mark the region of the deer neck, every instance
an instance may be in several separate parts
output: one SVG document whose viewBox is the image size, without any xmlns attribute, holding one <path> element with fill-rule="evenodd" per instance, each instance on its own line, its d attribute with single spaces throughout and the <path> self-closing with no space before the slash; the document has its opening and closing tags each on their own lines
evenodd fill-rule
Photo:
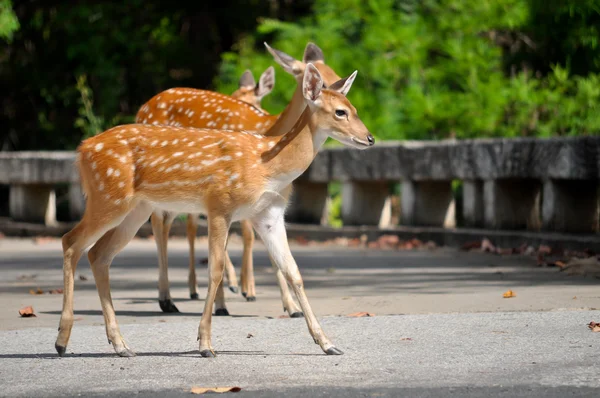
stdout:
<svg viewBox="0 0 600 398">
<path fill-rule="evenodd" d="M 327 132 L 319 128 L 313 112 L 309 107 L 305 105 L 305 109 L 296 122 L 287 133 L 280 138 L 273 137 L 272 140 L 277 140 L 274 146 L 262 155 L 262 159 L 265 164 L 268 171 L 267 175 L 270 181 L 274 181 L 279 189 L 283 188 L 306 171 L 316 156 L 327 138 Z"/>
<path fill-rule="evenodd" d="M 265 136 L 281 136 L 289 132 L 299 119 L 307 107 L 302 94 L 301 87 L 301 83 L 298 84 L 290 102 L 279 116 L 278 118 L 271 128 L 264 133 Z"/>
</svg>

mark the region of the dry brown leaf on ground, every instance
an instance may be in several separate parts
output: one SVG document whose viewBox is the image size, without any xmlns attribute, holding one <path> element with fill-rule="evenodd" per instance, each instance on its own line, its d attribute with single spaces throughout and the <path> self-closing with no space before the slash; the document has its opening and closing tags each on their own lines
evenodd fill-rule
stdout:
<svg viewBox="0 0 600 398">
<path fill-rule="evenodd" d="M 48 292 L 50 294 L 63 294 L 63 289 L 61 288 L 56 288 L 58 289 L 53 289 Z"/>
<path fill-rule="evenodd" d="M 539 254 L 549 254 L 553 251 L 552 250 L 548 245 L 543 245 L 543 244 L 539 246 L 538 251 Z"/>
<path fill-rule="evenodd" d="M 194 386 L 191 390 L 192 395 L 193 394 L 203 394 L 211 392 L 214 393 L 218 393 L 237 392 L 241 391 L 241 388 L 236 386 L 232 387 L 198 387 Z"/>
<path fill-rule="evenodd" d="M 412 341 L 413 339 L 409 337 L 405 337 L 400 339 L 402 340 L 400 341 Z"/>
<path fill-rule="evenodd" d="M 548 263 L 549 266 L 553 266 L 557 267 L 562 268 L 566 265 L 563 261 L 557 260 L 552 263 Z"/>
<path fill-rule="evenodd" d="M 355 312 L 357 313 L 353 313 L 346 315 L 349 317 L 371 317 L 375 316 L 375 314 L 367 312 Z"/>
<path fill-rule="evenodd" d="M 516 294 L 511 290 L 506 291 L 503 295 L 503 298 L 511 298 L 516 296 Z"/>
<path fill-rule="evenodd" d="M 79 276 L 79 280 L 84 281 L 88 280 L 89 279 L 85 276 L 80 274 Z"/>
<path fill-rule="evenodd" d="M 569 275 L 580 275 L 585 276 L 589 275 L 595 277 L 600 278 L 600 262 L 598 257 L 590 257 L 581 259 L 577 258 L 570 261 L 566 263 L 566 265 L 560 268 L 560 272 L 565 271 Z"/>
<path fill-rule="evenodd" d="M 482 242 L 480 241 L 470 241 L 472 242 L 467 242 L 462 245 L 460 249 L 460 250 L 467 251 L 475 249 L 480 249 L 481 247 Z"/>
<path fill-rule="evenodd" d="M 307 239 L 303 236 L 299 236 L 295 239 L 298 244 L 303 245 L 307 245 L 309 243 L 308 239 Z"/>
<path fill-rule="evenodd" d="M 21 308 L 19 311 L 19 315 L 22 317 L 36 317 L 32 306 L 28 306 Z"/>
<path fill-rule="evenodd" d="M 57 239 L 53 237 L 39 236 L 41 237 L 36 237 L 33 239 L 34 243 L 39 245 L 44 244 L 46 244 L 52 242 L 56 240 Z"/>
<path fill-rule="evenodd" d="M 251 333 L 248 333 L 247 338 L 251 338 L 255 336 Z"/>
<path fill-rule="evenodd" d="M 588 324 L 589 329 L 593 330 L 591 331 L 594 332 L 600 332 L 600 323 L 594 322 L 593 321 Z"/>
<path fill-rule="evenodd" d="M 490 240 L 486 238 L 484 238 L 481 243 L 481 250 L 482 252 L 486 252 L 495 253 L 496 251 L 496 247 L 492 244 Z"/>
<path fill-rule="evenodd" d="M 36 288 L 38 289 L 31 289 L 29 290 L 29 294 L 34 295 L 40 295 L 44 293 L 42 289 L 40 288 Z"/>
</svg>

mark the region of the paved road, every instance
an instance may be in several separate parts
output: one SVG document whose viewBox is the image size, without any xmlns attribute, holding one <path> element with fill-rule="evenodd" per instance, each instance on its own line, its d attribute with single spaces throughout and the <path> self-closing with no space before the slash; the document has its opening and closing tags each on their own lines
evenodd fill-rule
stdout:
<svg viewBox="0 0 600 398">
<path fill-rule="evenodd" d="M 137 392 L 145 396 L 189 396 L 191 386 L 239 386 L 243 389 L 234 397 L 316 396 L 362 397 L 379 396 L 443 397 L 448 396 L 556 397 L 597 395 L 600 390 L 600 368 L 598 364 L 600 333 L 592 333 L 586 326 L 591 320 L 600 321 L 600 293 L 597 280 L 567 276 L 551 268 L 538 268 L 530 257 L 503 257 L 441 249 L 411 252 L 367 251 L 346 248 L 293 246 L 294 252 L 303 274 L 309 298 L 327 333 L 346 355 L 326 357 L 310 338 L 304 320 L 283 318 L 277 290 L 263 246 L 256 246 L 257 301 L 251 304 L 238 295 L 227 292 L 229 311 L 235 316 L 213 318 L 213 344 L 219 356 L 213 360 L 198 357 L 196 333 L 203 302 L 186 299 L 187 246 L 183 240 L 170 240 L 172 293 L 182 313 L 168 316 L 157 311 L 155 243 L 136 239 L 116 260 L 111 271 L 113 295 L 122 332 L 138 356 L 130 359 L 117 358 L 106 340 L 100 308 L 89 266 L 82 260 L 77 273 L 90 277 L 85 281 L 77 280 L 74 329 L 66 358 L 57 358 L 53 348 L 62 300 L 61 295 L 29 295 L 29 288 L 51 289 L 61 286 L 61 252 L 58 240 L 35 245 L 27 240 L 0 240 L 0 396 L 59 396 L 83 394 L 93 396 L 130 396 Z M 19 318 L 17 311 L 23 305 L 33 305 L 37 318 Z M 206 284 L 206 269 L 199 266 L 199 284 L 202 297 Z M 235 240 L 230 252 L 235 263 L 239 263 L 241 248 Z M 370 318 L 353 318 L 346 315 L 360 310 L 376 314 Z M 511 288 L 517 297 L 504 300 L 501 294 Z M 199 242 L 198 258 L 206 256 L 206 244 Z"/>
</svg>

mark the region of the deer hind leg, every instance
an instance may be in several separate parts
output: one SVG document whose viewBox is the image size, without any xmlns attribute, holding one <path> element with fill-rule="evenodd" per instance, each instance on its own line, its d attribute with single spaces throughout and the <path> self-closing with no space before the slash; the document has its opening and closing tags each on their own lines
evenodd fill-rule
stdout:
<svg viewBox="0 0 600 398">
<path fill-rule="evenodd" d="M 78 263 L 84 250 L 96 241 L 104 234 L 121 221 L 126 215 L 125 211 L 110 224 L 105 223 L 98 219 L 89 211 L 91 198 L 88 198 L 88 204 L 81 221 L 70 231 L 62 237 L 63 255 L 64 259 L 63 266 L 64 279 L 63 300 L 63 306 L 58 330 L 59 332 L 55 344 L 55 348 L 59 356 L 64 356 L 69 341 L 73 325 L 74 276 Z"/>
<path fill-rule="evenodd" d="M 241 273 L 242 294 L 246 299 L 248 301 L 256 301 L 255 281 L 254 276 L 252 251 L 255 237 L 251 222 L 247 220 L 243 220 L 240 222 L 241 226 L 243 239 L 243 249 Z"/>
<path fill-rule="evenodd" d="M 187 219 L 187 227 L 186 229 L 189 248 L 189 260 L 188 283 L 190 298 L 194 300 L 198 299 L 199 297 L 197 289 L 197 282 L 195 260 L 195 242 L 197 230 L 198 220 L 198 215 L 192 214 L 188 214 Z"/>
<path fill-rule="evenodd" d="M 271 264 L 275 270 L 278 284 L 280 291 L 284 312 L 287 311 L 287 312 L 291 318 L 300 318 L 304 316 L 303 312 L 296 303 L 293 298 L 291 294 L 289 289 L 288 284 L 284 275 L 270 256 Z"/>
<path fill-rule="evenodd" d="M 159 272 L 158 289 L 159 287 L 159 305 L 162 311 L 166 313 L 178 313 L 179 311 L 173 302 L 170 293 L 170 288 L 168 276 L 168 256 L 167 252 L 169 232 L 173 221 L 177 214 L 170 212 L 164 212 L 160 210 L 156 210 L 152 213 L 151 220 L 152 228 L 158 252 Z"/>
<path fill-rule="evenodd" d="M 304 290 L 303 281 L 295 261 L 289 248 L 284 222 L 284 211 L 285 207 L 283 201 L 276 199 L 273 204 L 258 215 L 253 220 L 253 224 L 257 232 L 265 244 L 270 256 L 294 291 L 302 309 L 306 320 L 309 331 L 314 340 L 327 355 L 340 355 L 344 353 L 335 347 L 326 335 L 312 310 Z"/>
<path fill-rule="evenodd" d="M 228 281 L 229 289 L 234 293 L 238 293 L 239 287 L 235 269 L 229 255 L 226 249 L 225 258 L 225 275 Z M 228 235 L 228 242 L 230 237 L 232 235 Z"/>
<path fill-rule="evenodd" d="M 88 257 L 91 265 L 99 296 L 105 321 L 106 333 L 109 341 L 118 355 L 122 357 L 129 357 L 136 355 L 126 344 L 123 337 L 120 332 L 116 318 L 110 290 L 109 271 L 110 266 L 114 258 L 127 244 L 135 235 L 139 229 L 152 213 L 152 207 L 147 203 L 140 203 L 131 211 L 117 227 L 109 231 L 92 247 L 88 253 Z"/>
<path fill-rule="evenodd" d="M 208 214 L 209 254 L 209 274 L 208 289 L 203 312 L 198 331 L 198 337 L 200 354 L 204 357 L 213 357 L 216 355 L 211 345 L 211 332 L 212 312 L 218 287 L 222 283 L 224 267 L 224 259 L 228 233 L 230 224 L 229 218 L 221 215 L 212 215 Z"/>
</svg>

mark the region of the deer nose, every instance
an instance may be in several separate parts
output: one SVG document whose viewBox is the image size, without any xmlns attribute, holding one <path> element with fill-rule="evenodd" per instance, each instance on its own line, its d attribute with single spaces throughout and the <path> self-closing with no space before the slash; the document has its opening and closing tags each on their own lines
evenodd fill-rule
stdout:
<svg viewBox="0 0 600 398">
<path fill-rule="evenodd" d="M 374 145 L 375 141 L 373 136 L 370 134 L 368 135 L 367 136 L 367 140 L 370 146 Z"/>
</svg>

